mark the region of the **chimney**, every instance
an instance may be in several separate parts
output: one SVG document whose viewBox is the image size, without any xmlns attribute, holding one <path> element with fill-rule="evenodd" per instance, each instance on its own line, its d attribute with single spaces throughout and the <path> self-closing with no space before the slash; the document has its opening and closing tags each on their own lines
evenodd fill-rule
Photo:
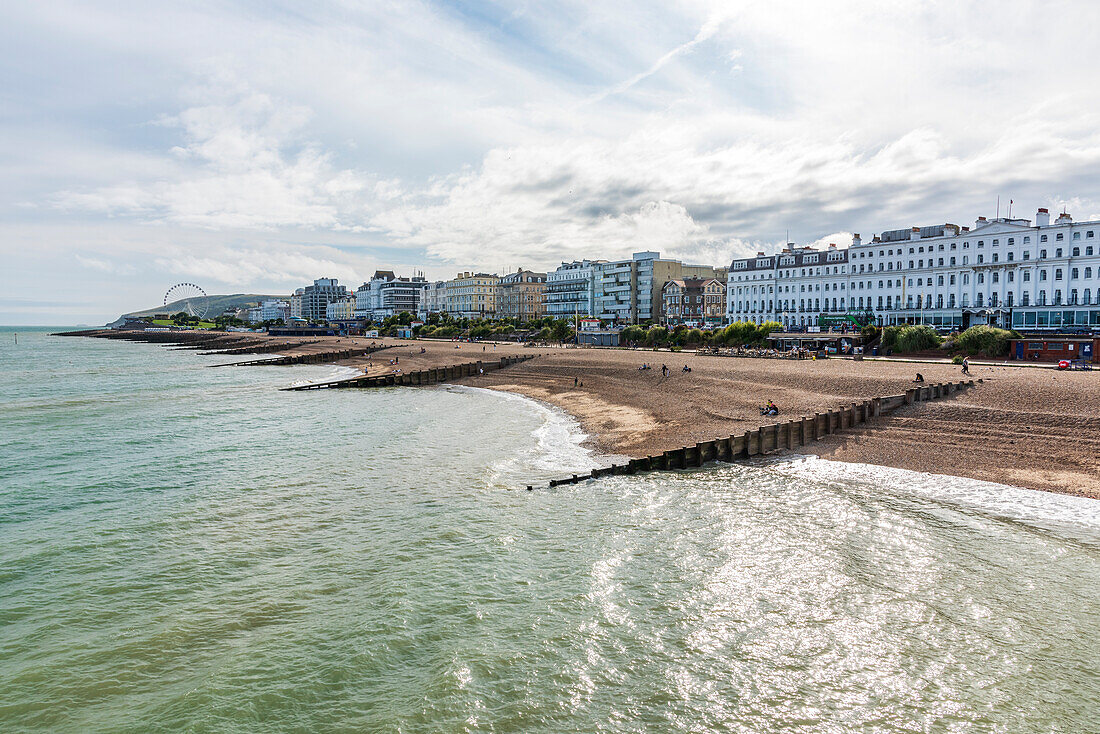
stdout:
<svg viewBox="0 0 1100 734">
<path fill-rule="evenodd" d="M 916 240 L 920 239 L 920 227 L 912 227 L 910 237 L 911 240 Z"/>
<path fill-rule="evenodd" d="M 1072 222 L 1072 217 L 1067 212 L 1063 211 L 1059 216 L 1056 221 L 1057 224 L 1067 224 Z"/>
<path fill-rule="evenodd" d="M 945 236 L 954 236 L 958 235 L 959 231 L 959 227 L 955 225 L 951 224 L 946 224 L 944 231 Z"/>
<path fill-rule="evenodd" d="M 980 215 L 975 222 L 975 229 L 980 227 L 988 223 L 986 217 Z"/>
<path fill-rule="evenodd" d="M 966 233 L 970 231 L 970 228 L 967 226 L 963 226 L 961 230 L 964 233 Z"/>
<path fill-rule="evenodd" d="M 1036 214 L 1035 225 L 1037 227 L 1049 226 L 1050 222 L 1050 215 L 1048 209 L 1044 208 L 1039 208 Z"/>
<path fill-rule="evenodd" d="M 834 243 L 829 243 L 828 245 L 828 249 L 831 250 L 835 250 L 836 248 L 836 244 Z"/>
<path fill-rule="evenodd" d="M 762 252 L 757 252 L 757 257 L 760 258 L 764 257 L 764 252 L 760 251 Z"/>
<path fill-rule="evenodd" d="M 857 247 L 861 245 L 861 238 L 859 233 L 854 233 L 852 241 L 852 246 Z"/>
</svg>

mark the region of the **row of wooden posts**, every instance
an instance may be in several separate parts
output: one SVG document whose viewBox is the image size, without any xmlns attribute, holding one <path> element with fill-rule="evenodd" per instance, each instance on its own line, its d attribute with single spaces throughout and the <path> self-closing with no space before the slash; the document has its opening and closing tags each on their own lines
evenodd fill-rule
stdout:
<svg viewBox="0 0 1100 734">
<path fill-rule="evenodd" d="M 476 376 L 485 372 L 495 371 L 540 356 L 539 353 L 515 356 L 503 356 L 498 360 L 473 362 L 442 367 L 435 367 L 417 371 L 368 376 L 360 376 L 325 382 L 297 385 L 281 389 L 288 391 L 347 388 L 373 388 L 393 386 L 418 386 L 446 382 L 465 377 Z"/>
<path fill-rule="evenodd" d="M 215 349 L 202 353 L 206 355 L 227 355 L 250 354 L 260 354 L 284 351 L 314 343 L 319 340 L 310 340 L 290 342 L 284 342 L 268 340 L 254 340 L 254 342 L 246 345 L 223 349 Z"/>
<path fill-rule="evenodd" d="M 234 366 L 279 366 L 305 364 L 318 364 L 329 363 L 351 358 L 360 357 L 385 349 L 391 349 L 393 345 L 351 349 L 344 349 L 267 358 L 217 365 L 209 365 L 213 367 Z"/>
<path fill-rule="evenodd" d="M 783 449 L 791 450 L 835 433 L 855 427 L 881 415 L 889 413 L 905 405 L 943 398 L 975 385 L 974 380 L 934 384 L 908 389 L 904 394 L 870 399 L 849 406 L 760 427 L 737 435 L 700 442 L 654 455 L 630 459 L 626 464 L 613 464 L 609 467 L 594 469 L 589 473 L 551 480 L 550 487 L 577 483 L 610 475 L 699 467 L 710 462 L 730 462 L 766 454 Z M 527 485 L 529 491 L 534 489 L 534 485 Z"/>
</svg>

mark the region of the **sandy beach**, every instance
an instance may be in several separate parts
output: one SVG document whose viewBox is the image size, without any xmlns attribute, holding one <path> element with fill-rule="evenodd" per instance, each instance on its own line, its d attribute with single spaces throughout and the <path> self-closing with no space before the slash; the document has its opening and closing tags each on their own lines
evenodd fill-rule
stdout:
<svg viewBox="0 0 1100 734">
<path fill-rule="evenodd" d="M 930 382 L 965 379 L 960 367 L 947 364 L 844 359 L 798 360 L 739 358 L 643 350 L 528 348 L 515 344 L 490 345 L 425 341 L 395 342 L 397 346 L 375 355 L 373 373 L 393 369 L 388 360 L 399 357 L 399 368 L 409 369 L 538 351 L 541 358 L 462 382 L 517 393 L 560 407 L 577 418 L 601 452 L 637 457 L 752 429 L 772 421 L 759 415 L 759 406 L 770 399 L 780 406 L 784 417 L 810 415 L 873 397 L 899 394 L 911 386 L 918 370 Z M 1100 498 L 1100 373 L 1069 372 L 1013 366 L 973 366 L 970 375 L 983 383 L 950 399 L 908 406 L 867 426 L 830 437 L 800 451 L 834 460 L 882 465 L 931 473 L 954 475 L 1049 491 Z M 669 376 L 662 377 L 661 364 L 669 366 Z M 650 370 L 638 370 L 644 362 L 654 367 Z"/>
<path fill-rule="evenodd" d="M 464 384 L 517 393 L 560 407 L 577 418 L 600 452 L 637 457 L 749 430 L 775 421 L 761 416 L 758 407 L 770 399 L 780 406 L 782 418 L 810 415 L 870 398 L 899 394 L 911 386 L 918 370 L 930 382 L 964 379 L 960 367 L 948 364 L 843 359 L 793 360 L 743 358 L 638 350 L 529 347 L 513 343 L 490 344 L 331 337 L 282 352 L 288 354 L 365 347 L 372 343 L 391 345 L 368 358 L 355 358 L 337 363 L 379 374 L 539 352 L 541 357 L 500 371 L 461 380 Z M 864 427 L 829 437 L 799 450 L 833 460 L 882 465 L 924 472 L 962 476 L 1042 490 L 1100 498 L 1100 372 L 1083 373 L 1010 366 L 974 366 L 970 376 L 984 382 L 949 399 L 907 406 Z M 662 375 L 662 363 L 671 369 L 667 377 Z M 645 362 L 654 369 L 638 369 Z"/>
</svg>

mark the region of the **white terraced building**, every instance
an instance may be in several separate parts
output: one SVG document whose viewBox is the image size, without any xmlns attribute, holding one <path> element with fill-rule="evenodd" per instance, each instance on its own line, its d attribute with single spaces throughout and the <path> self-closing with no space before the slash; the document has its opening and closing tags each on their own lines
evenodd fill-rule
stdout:
<svg viewBox="0 0 1100 734">
<path fill-rule="evenodd" d="M 1051 224 L 1049 211 L 1039 208 L 1035 220 L 979 217 L 973 229 L 950 224 L 885 232 L 866 243 L 856 234 L 849 249 L 830 246 L 823 250 L 789 245 L 780 254 L 733 260 L 728 276 L 727 316 L 730 321 L 777 321 L 791 329 L 870 318 L 880 325 L 922 323 L 949 330 L 984 324 L 1024 330 L 1100 329 L 1100 221 L 1076 222 L 1065 212 Z"/>
</svg>

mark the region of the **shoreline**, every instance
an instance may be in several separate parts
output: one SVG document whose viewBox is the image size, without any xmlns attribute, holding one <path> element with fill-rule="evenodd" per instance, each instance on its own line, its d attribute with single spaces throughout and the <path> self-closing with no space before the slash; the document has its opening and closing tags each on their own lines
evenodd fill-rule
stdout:
<svg viewBox="0 0 1100 734">
<path fill-rule="evenodd" d="M 559 409 L 574 417 L 598 455 L 636 458 L 755 429 L 776 420 L 759 415 L 758 406 L 772 399 L 780 406 L 780 421 L 837 409 L 872 398 L 905 393 L 919 370 L 928 383 L 955 381 L 963 377 L 958 365 L 891 360 L 798 360 L 742 358 L 645 350 L 541 347 L 531 349 L 518 344 L 328 337 L 279 351 L 292 356 L 316 355 L 335 350 L 360 350 L 376 343 L 388 348 L 372 355 L 335 359 L 329 364 L 359 370 L 373 361 L 375 372 L 408 372 L 450 365 L 540 353 L 538 358 L 481 374 L 450 380 L 451 384 L 515 393 Z M 970 376 L 984 383 L 949 399 L 908 405 L 865 424 L 799 448 L 799 453 L 842 462 L 907 469 L 927 474 L 965 477 L 999 484 L 1100 499 L 1100 372 L 1071 372 L 974 363 Z M 667 377 L 661 374 L 662 362 L 671 369 Z M 638 370 L 646 362 L 652 369 Z"/>
</svg>

